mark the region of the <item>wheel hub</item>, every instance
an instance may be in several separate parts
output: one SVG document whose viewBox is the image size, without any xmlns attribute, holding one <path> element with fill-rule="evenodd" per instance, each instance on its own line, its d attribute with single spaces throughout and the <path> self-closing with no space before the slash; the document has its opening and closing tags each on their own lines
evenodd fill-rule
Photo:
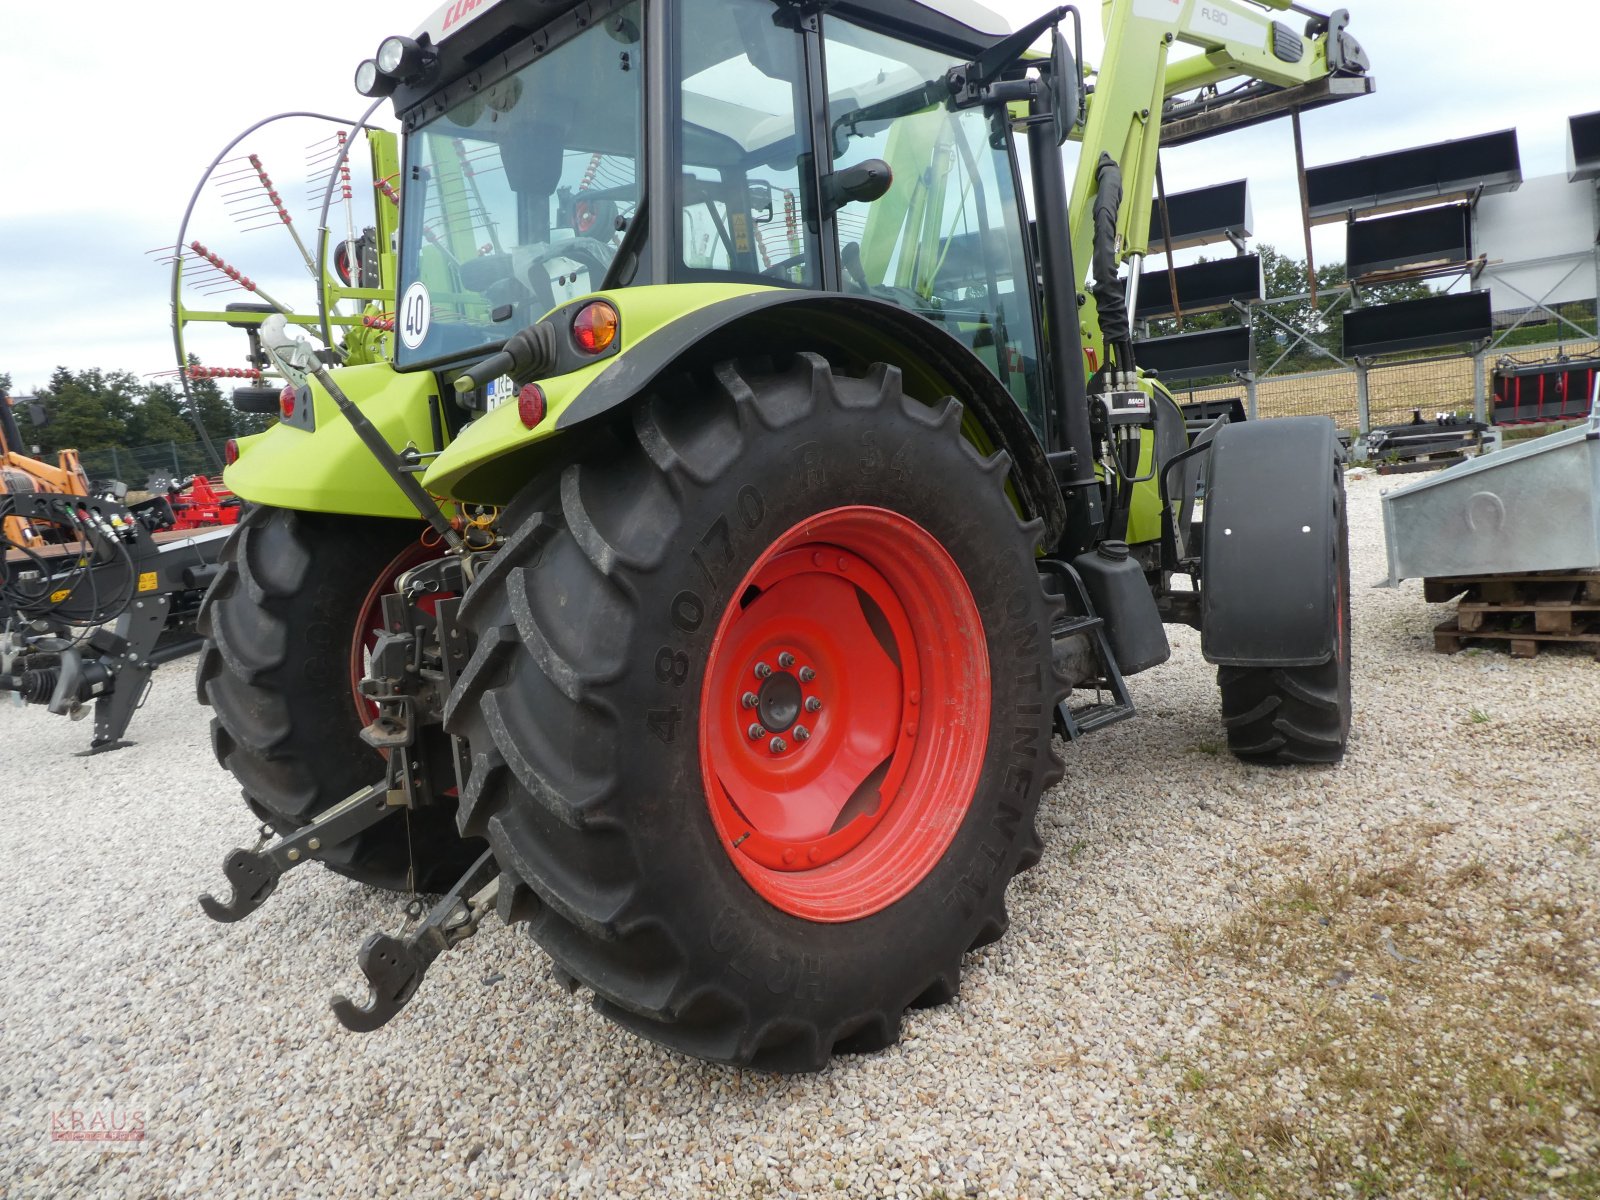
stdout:
<svg viewBox="0 0 1600 1200">
<path fill-rule="evenodd" d="M 782 733 L 794 725 L 801 711 L 805 696 L 798 677 L 786 671 L 772 674 L 762 684 L 759 691 L 757 708 L 760 724 L 770 733 Z"/>
</svg>

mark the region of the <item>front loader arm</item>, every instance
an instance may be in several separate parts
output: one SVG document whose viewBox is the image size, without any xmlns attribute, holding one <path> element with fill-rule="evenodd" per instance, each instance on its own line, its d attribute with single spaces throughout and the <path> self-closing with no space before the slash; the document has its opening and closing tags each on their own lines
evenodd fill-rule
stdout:
<svg viewBox="0 0 1600 1200">
<path fill-rule="evenodd" d="M 1211 133 L 1244 122 L 1242 105 L 1270 93 L 1281 97 L 1275 112 L 1337 98 L 1316 86 L 1334 76 L 1364 74 L 1367 59 L 1344 29 L 1347 19 L 1342 12 L 1313 21 L 1314 32 L 1276 20 L 1263 7 L 1287 11 L 1293 0 L 1261 0 L 1261 6 L 1240 0 L 1104 0 L 1102 14 L 1106 40 L 1102 69 L 1096 75 L 1069 207 L 1074 261 L 1083 272 L 1093 259 L 1093 208 L 1100 156 L 1107 153 L 1121 166 L 1125 200 L 1118 220 L 1119 262 L 1149 253 L 1151 204 L 1164 125 L 1170 128 L 1176 115 L 1202 109 L 1210 116 Z M 1232 81 L 1246 86 L 1235 99 L 1232 93 L 1180 108 L 1173 101 Z M 1086 346 L 1099 342 L 1099 323 L 1092 297 L 1081 313 Z M 1175 45 L 1195 47 L 1201 53 L 1173 60 Z M 1228 120 L 1228 106 L 1236 106 L 1238 119 Z"/>
</svg>

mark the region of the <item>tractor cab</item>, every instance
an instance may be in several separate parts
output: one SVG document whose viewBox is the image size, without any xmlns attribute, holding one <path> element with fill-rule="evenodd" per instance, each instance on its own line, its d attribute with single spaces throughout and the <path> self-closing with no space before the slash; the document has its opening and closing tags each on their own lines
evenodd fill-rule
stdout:
<svg viewBox="0 0 1600 1200">
<path fill-rule="evenodd" d="M 694 0 L 635 3 L 576 6 L 530 38 L 521 33 L 522 9 L 510 3 L 478 6 L 465 26 L 437 18 L 407 42 L 413 75 L 392 81 L 405 129 L 397 362 L 401 369 L 458 365 L 580 296 L 643 284 L 719 284 L 842 292 L 885 300 L 931 320 L 979 357 L 1042 432 L 1045 406 L 1027 231 L 1004 103 L 956 103 L 945 79 L 1010 33 L 1001 17 L 966 2 L 933 7 L 900 0 L 830 6 L 822 15 L 770 0 Z"/>
</svg>

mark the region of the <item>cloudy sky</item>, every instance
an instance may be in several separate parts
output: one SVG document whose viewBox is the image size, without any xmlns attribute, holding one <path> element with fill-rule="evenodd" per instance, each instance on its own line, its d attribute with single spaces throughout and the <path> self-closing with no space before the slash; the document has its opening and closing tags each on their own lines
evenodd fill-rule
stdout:
<svg viewBox="0 0 1600 1200">
<path fill-rule="evenodd" d="M 9 106 L 0 201 L 0 372 L 10 372 L 20 394 L 46 381 L 54 367 L 125 369 L 148 375 L 173 366 L 166 273 L 145 252 L 172 243 L 185 204 L 205 166 L 229 139 L 257 118 L 292 108 L 354 117 L 364 105 L 349 84 L 354 67 L 388 33 L 407 32 L 426 16 L 428 3 L 363 5 L 347 0 L 279 0 L 268 7 L 180 0 L 143 3 L 80 0 L 75 3 L 7 4 L 0 73 Z M 1345 0 L 1378 82 L 1377 96 L 1306 116 L 1307 155 L 1313 165 L 1514 126 L 1519 129 L 1524 173 L 1529 177 L 1565 171 L 1566 116 L 1600 108 L 1600 77 L 1593 66 L 1600 20 L 1594 0 Z M 1165 161 L 1170 192 L 1246 176 L 1251 179 L 1258 238 L 1292 249 L 1299 239 L 1290 127 L 1282 122 L 1172 152 Z M 259 276 L 288 243 L 274 233 L 262 233 L 260 257 L 246 241 L 239 266 Z M 316 130 L 268 161 L 284 180 L 303 176 L 299 152 Z M 1017 22 L 1033 16 L 1040 6 L 1018 0 L 990 1 Z M 1339 229 L 1319 233 L 1318 259 L 1342 256 Z M 221 211 L 203 211 L 205 221 L 225 221 Z M 285 186 L 286 198 L 298 198 L 305 188 Z M 394 12 L 392 28 L 374 15 Z"/>
</svg>

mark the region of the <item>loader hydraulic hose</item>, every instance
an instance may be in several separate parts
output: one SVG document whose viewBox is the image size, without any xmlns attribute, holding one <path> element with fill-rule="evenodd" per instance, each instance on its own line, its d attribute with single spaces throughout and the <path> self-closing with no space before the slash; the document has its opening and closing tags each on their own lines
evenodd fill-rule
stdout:
<svg viewBox="0 0 1600 1200">
<path fill-rule="evenodd" d="M 1113 358 L 1113 347 L 1118 367 L 1125 372 L 1134 369 L 1131 330 L 1125 293 L 1118 281 L 1119 270 L 1116 256 L 1117 226 L 1123 195 L 1121 169 L 1109 153 L 1102 153 L 1097 168 L 1098 188 L 1094 204 L 1093 285 L 1107 363 Z"/>
</svg>

